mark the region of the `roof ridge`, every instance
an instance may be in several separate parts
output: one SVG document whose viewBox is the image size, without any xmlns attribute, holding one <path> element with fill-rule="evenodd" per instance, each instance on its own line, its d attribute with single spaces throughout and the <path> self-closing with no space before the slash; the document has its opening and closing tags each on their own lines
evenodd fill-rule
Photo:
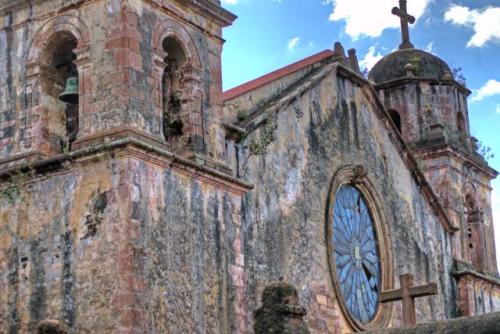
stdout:
<svg viewBox="0 0 500 334">
<path fill-rule="evenodd" d="M 264 103 L 264 104 L 253 109 L 248 118 L 236 124 L 238 127 L 245 128 L 247 132 L 251 132 L 260 125 L 263 120 L 267 118 L 270 112 L 285 105 L 308 89 L 314 84 L 323 78 L 335 68 L 335 64 L 333 63 L 326 67 L 321 67 L 309 73 L 299 80 L 292 84 L 287 88 Z M 268 115 L 259 120 L 255 120 L 264 115 Z"/>
<path fill-rule="evenodd" d="M 251 91 L 266 85 L 283 77 L 294 73 L 306 67 L 328 58 L 334 55 L 333 50 L 327 49 L 320 52 L 288 65 L 271 72 L 223 92 L 223 100 L 225 101 L 230 100 Z"/>
</svg>

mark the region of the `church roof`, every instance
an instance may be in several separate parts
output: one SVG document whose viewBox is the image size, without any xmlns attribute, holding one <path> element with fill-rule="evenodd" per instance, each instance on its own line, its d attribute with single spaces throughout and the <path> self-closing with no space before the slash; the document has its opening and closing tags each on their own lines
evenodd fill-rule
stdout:
<svg viewBox="0 0 500 334">
<path fill-rule="evenodd" d="M 331 58 L 331 62 L 326 63 L 312 71 L 294 83 L 290 83 L 288 88 L 283 90 L 265 103 L 249 109 L 248 117 L 232 125 L 232 129 L 237 129 L 239 135 L 244 137 L 262 125 L 269 116 L 275 114 L 315 85 L 329 74 L 333 72 L 355 82 L 360 87 L 367 98 L 374 103 L 373 108 L 379 114 L 382 119 L 390 120 L 390 117 L 373 86 L 358 73 L 334 57 L 335 53 L 329 49 L 310 57 L 230 90 L 224 93 L 224 100 L 227 101 L 249 92 L 260 87 L 321 61 Z M 458 229 L 449 219 L 432 188 L 421 171 L 415 158 L 391 121 L 383 123 L 392 134 L 396 148 L 411 171 L 417 183 L 421 187 L 424 198 L 428 201 L 444 228 L 450 232 L 454 232 Z"/>
<path fill-rule="evenodd" d="M 421 79 L 441 80 L 442 79 L 451 76 L 451 71 L 448 65 L 440 58 L 430 53 L 421 50 L 410 48 L 412 49 L 404 49 L 396 51 L 382 58 L 372 69 L 369 74 L 369 78 L 377 84 L 397 79 L 407 78 L 407 71 L 404 67 L 408 64 L 412 64 L 413 68 L 414 77 Z"/>
<path fill-rule="evenodd" d="M 323 51 L 294 63 L 272 72 L 248 82 L 241 85 L 228 90 L 223 93 L 223 100 L 227 101 L 270 83 L 283 77 L 298 71 L 307 67 L 315 63 L 326 59 L 330 57 L 334 54 L 332 50 L 325 50 Z"/>
</svg>

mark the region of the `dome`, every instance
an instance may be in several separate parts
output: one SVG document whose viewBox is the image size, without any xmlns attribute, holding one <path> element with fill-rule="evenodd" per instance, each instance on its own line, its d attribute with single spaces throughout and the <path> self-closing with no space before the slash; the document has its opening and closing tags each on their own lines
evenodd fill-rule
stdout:
<svg viewBox="0 0 500 334">
<path fill-rule="evenodd" d="M 443 77 L 451 75 L 451 71 L 448 65 L 443 60 L 432 54 L 421 50 L 413 49 L 402 49 L 394 52 L 384 57 L 373 67 L 369 74 L 369 79 L 376 83 L 380 83 L 396 79 L 407 77 L 407 72 L 406 65 L 410 64 L 413 65 L 413 69 L 414 77 L 425 79 L 443 79 Z"/>
</svg>

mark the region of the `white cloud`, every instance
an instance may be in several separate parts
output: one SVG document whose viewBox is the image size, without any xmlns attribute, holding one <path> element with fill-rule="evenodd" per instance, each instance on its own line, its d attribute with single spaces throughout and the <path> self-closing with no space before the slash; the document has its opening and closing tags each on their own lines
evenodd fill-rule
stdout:
<svg viewBox="0 0 500 334">
<path fill-rule="evenodd" d="M 432 42 L 428 43 L 425 47 L 424 50 L 430 53 L 433 53 L 434 47 L 434 42 Z"/>
<path fill-rule="evenodd" d="M 295 51 L 298 46 L 300 42 L 300 38 L 299 37 L 295 37 L 291 39 L 290 39 L 287 44 L 288 50 L 292 52 Z"/>
<path fill-rule="evenodd" d="M 474 90 L 474 95 L 471 99 L 471 102 L 480 101 L 488 97 L 500 94 L 500 82 L 492 79 L 486 82 L 480 89 Z"/>
<path fill-rule="evenodd" d="M 368 51 L 366 55 L 364 57 L 359 63 L 362 70 L 366 69 L 370 70 L 383 56 L 380 52 L 376 52 L 376 48 L 375 46 L 371 46 Z"/>
<path fill-rule="evenodd" d="M 231 5 L 235 5 L 239 3 L 239 0 L 222 0 L 222 3 L 225 4 Z"/>
<path fill-rule="evenodd" d="M 330 3 L 333 4 L 333 11 L 330 16 L 330 21 L 345 21 L 345 33 L 355 40 L 362 36 L 375 37 L 379 37 L 385 29 L 392 28 L 400 28 L 400 19 L 391 13 L 391 9 L 398 3 L 393 0 L 378 0 L 374 1 L 360 0 L 325 0 L 322 2 L 326 4 Z M 417 1 L 410 1 L 408 4 L 408 10 L 411 15 L 415 16 L 417 20 L 422 16 L 428 5 L 434 0 L 421 0 Z"/>
<path fill-rule="evenodd" d="M 483 10 L 472 10 L 467 7 L 456 5 L 452 5 L 445 14 L 445 20 L 457 25 L 466 26 L 471 28 L 474 30 L 474 34 L 467 44 L 468 47 L 481 47 L 491 40 L 500 41 L 500 7 L 490 7 Z"/>
</svg>

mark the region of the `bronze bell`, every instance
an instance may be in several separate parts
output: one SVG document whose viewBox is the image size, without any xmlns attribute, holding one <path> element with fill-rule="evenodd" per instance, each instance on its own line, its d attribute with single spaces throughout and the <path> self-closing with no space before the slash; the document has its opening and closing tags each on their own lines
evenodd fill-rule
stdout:
<svg viewBox="0 0 500 334">
<path fill-rule="evenodd" d="M 74 76 L 67 78 L 65 89 L 59 96 L 59 100 L 69 104 L 73 104 L 78 102 L 78 92 L 79 88 L 78 83 L 78 77 Z"/>
</svg>

